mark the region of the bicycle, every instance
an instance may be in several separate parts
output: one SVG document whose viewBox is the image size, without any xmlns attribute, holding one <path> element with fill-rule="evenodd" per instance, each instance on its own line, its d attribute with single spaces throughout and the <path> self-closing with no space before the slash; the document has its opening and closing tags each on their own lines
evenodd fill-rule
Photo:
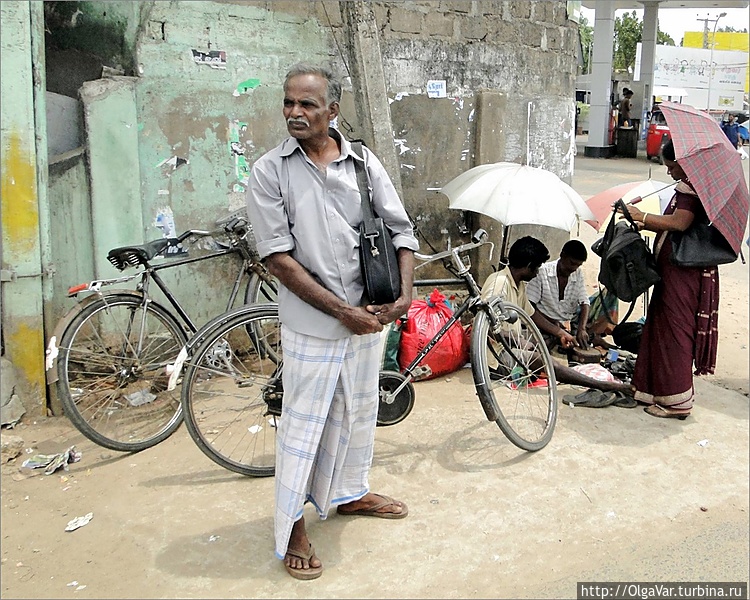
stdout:
<svg viewBox="0 0 750 600">
<path fill-rule="evenodd" d="M 163 238 L 141 245 L 116 248 L 109 251 L 108 259 L 120 272 L 134 266 L 139 271 L 119 278 L 93 280 L 70 288 L 67 295 L 78 298 L 80 293 L 88 293 L 60 320 L 47 348 L 47 367 L 49 384 L 54 382 L 66 416 L 85 437 L 99 445 L 116 451 L 135 452 L 151 447 L 169 437 L 182 423 L 182 411 L 178 396 L 166 390 L 168 375 L 165 370 L 197 328 L 159 273 L 163 270 L 237 254 L 242 260 L 225 310 L 231 309 L 237 298 L 244 278 L 248 278 L 243 301 L 249 303 L 276 300 L 276 283 L 259 260 L 255 250 L 250 226 L 241 209 L 217 222 L 218 231 L 189 230 L 174 238 Z M 187 242 L 221 234 L 228 241 L 216 244 L 218 248 L 197 256 L 177 256 L 153 265 L 152 260 L 182 246 Z M 152 280 L 164 294 L 172 310 L 155 300 L 149 290 Z"/>
<path fill-rule="evenodd" d="M 281 378 L 283 358 L 277 304 L 246 306 L 217 317 L 195 334 L 183 349 L 173 371 L 169 386 L 174 388 L 182 376 L 181 400 L 187 430 L 200 449 L 213 461 L 230 471 L 253 476 L 274 475 L 275 449 L 275 430 L 280 417 L 283 393 Z M 495 422 L 512 443 L 526 451 L 537 451 L 547 445 L 553 434 L 558 410 L 556 384 L 552 360 L 540 332 L 529 316 L 519 307 L 494 296 L 485 302 L 464 257 L 472 249 L 489 244 L 486 232 L 479 230 L 471 242 L 432 255 L 414 254 L 424 265 L 439 260 L 464 283 L 469 295 L 442 328 L 402 372 L 380 371 L 378 425 L 393 425 L 407 417 L 414 404 L 415 394 L 412 380 L 429 372 L 429 368 L 419 365 L 451 326 L 469 310 L 473 315 L 470 355 L 475 389 L 487 419 Z"/>
</svg>

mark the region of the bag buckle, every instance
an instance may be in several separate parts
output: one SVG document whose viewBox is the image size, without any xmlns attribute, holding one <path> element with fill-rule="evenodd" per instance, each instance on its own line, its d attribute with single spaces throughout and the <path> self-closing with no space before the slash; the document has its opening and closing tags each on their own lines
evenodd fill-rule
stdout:
<svg viewBox="0 0 750 600">
<path fill-rule="evenodd" d="M 372 234 L 365 234 L 371 245 L 370 252 L 373 257 L 377 257 L 380 253 L 375 243 L 375 239 L 380 235 L 377 231 Z"/>
</svg>

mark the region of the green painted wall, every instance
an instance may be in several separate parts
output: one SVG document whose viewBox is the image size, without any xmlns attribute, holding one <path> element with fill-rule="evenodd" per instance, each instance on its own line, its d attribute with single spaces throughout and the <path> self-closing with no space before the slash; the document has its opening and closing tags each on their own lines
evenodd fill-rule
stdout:
<svg viewBox="0 0 750 600">
<path fill-rule="evenodd" d="M 96 267 L 104 274 L 109 267 L 103 257 L 111 246 L 162 237 L 158 224 L 173 222 L 177 233 L 189 228 L 211 228 L 218 217 L 244 205 L 244 183 L 251 163 L 287 135 L 281 117 L 282 79 L 289 66 L 298 61 L 331 64 L 336 72 L 346 74 L 346 33 L 338 1 L 228 1 L 218 2 L 70 2 L 66 15 L 58 17 L 57 41 L 100 56 L 104 64 L 127 66 L 131 88 L 96 82 L 117 97 L 89 98 L 85 85 Z M 444 242 L 443 230 L 448 230 L 455 243 L 464 220 L 458 211 L 447 210 L 447 201 L 433 191 L 467 168 L 488 160 L 521 160 L 527 155 L 526 140 L 530 140 L 534 166 L 543 166 L 566 178 L 570 177 L 576 28 L 566 20 L 564 3 L 551 1 L 477 2 L 435 2 L 373 2 L 379 28 L 394 131 L 403 152 L 399 157 L 407 208 L 419 220 L 430 240 L 438 246 Z M 167 280 L 198 306 L 190 311 L 199 323 L 223 309 L 236 265 L 227 260 L 225 265 L 187 267 Z M 496 123 L 478 123 L 474 109 L 479 89 L 502 90 L 504 105 Z M 429 79 L 446 79 L 449 97 L 428 100 L 425 89 Z M 355 138 L 360 129 L 346 93 L 341 124 Z M 479 152 L 477 135 L 482 131 L 500 131 Z M 87 32 L 62 31 L 86 26 Z"/>
<path fill-rule="evenodd" d="M 67 290 L 71 287 L 93 278 L 94 271 L 93 236 L 90 194 L 84 150 L 81 148 L 56 157 L 49 165 L 48 199 L 50 210 L 52 259 L 54 267 L 54 274 L 51 278 L 53 288 L 51 297 L 45 304 L 46 330 L 48 334 L 54 330 L 56 319 L 73 306 L 75 300 L 67 297 Z"/>
<path fill-rule="evenodd" d="M 135 92 L 138 82 L 136 78 L 116 77 L 86 82 L 80 91 L 86 131 L 86 147 L 89 171 L 93 236 L 94 276 L 99 277 L 115 277 L 118 272 L 106 259 L 107 252 L 114 247 L 143 243 L 141 188 L 138 148 L 138 118 L 135 99 Z"/>
<path fill-rule="evenodd" d="M 282 81 L 288 66 L 305 58 L 313 62 L 327 61 L 332 41 L 319 22 L 267 11 L 263 2 L 247 5 L 214 2 L 154 3 L 138 41 L 138 75 L 137 100 L 144 236 L 150 239 L 162 235 L 154 224 L 159 215 L 172 215 L 178 232 L 189 228 L 212 229 L 216 220 L 233 210 L 244 206 L 246 180 L 252 161 L 279 143 L 286 133 L 281 115 Z M 200 323 L 224 310 L 238 262 L 229 259 L 173 270 L 167 280 L 181 296 L 195 296 L 194 290 L 201 290 L 188 312 Z M 194 62 L 193 53 L 225 52 L 220 68 Z M 163 161 L 171 160 L 188 161 L 178 166 Z M 218 271 L 221 284 L 215 285 Z"/>
<path fill-rule="evenodd" d="M 44 331 L 42 313 L 42 296 L 40 218 L 37 154 L 35 134 L 34 85 L 32 62 L 35 50 L 32 36 L 40 33 L 32 20 L 33 8 L 30 2 L 12 0 L 0 3 L 0 54 L 2 58 L 0 74 L 0 127 L 1 139 L 0 150 L 2 169 L 0 176 L 0 220 L 2 228 L 2 268 L 10 280 L 0 283 L 0 314 L 2 318 L 2 353 L 13 363 L 17 378 L 17 393 L 30 415 L 45 415 L 44 366 Z"/>
</svg>

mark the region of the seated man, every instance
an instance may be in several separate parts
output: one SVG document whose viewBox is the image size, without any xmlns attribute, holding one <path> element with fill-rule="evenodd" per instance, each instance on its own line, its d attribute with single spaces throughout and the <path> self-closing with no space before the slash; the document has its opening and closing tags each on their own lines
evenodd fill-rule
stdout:
<svg viewBox="0 0 750 600">
<path fill-rule="evenodd" d="M 599 346 L 607 349 L 616 347 L 604 340 L 604 336 L 612 335 L 614 329 L 618 322 L 619 300 L 614 294 L 605 288 L 601 288 L 589 297 L 589 302 L 590 306 L 587 319 L 586 329 L 589 335 L 589 341 L 592 345 Z M 571 322 L 571 328 L 577 329 L 580 315 L 580 311 L 573 318 Z"/>
<path fill-rule="evenodd" d="M 570 240 L 563 245 L 559 258 L 542 265 L 537 276 L 529 282 L 526 289 L 529 300 L 536 310 L 557 327 L 571 333 L 570 324 L 579 312 L 576 330 L 573 334 L 579 347 L 588 348 L 589 338 L 586 327 L 589 313 L 589 299 L 585 286 L 583 274 L 580 268 L 587 258 L 587 249 L 579 240 Z M 551 349 L 559 342 L 557 330 L 553 333 L 542 331 L 547 346 Z"/>
<path fill-rule="evenodd" d="M 489 276 L 482 287 L 481 294 L 485 300 L 493 296 L 499 296 L 504 300 L 517 305 L 529 315 L 541 332 L 556 336 L 563 347 L 568 348 L 578 344 L 571 334 L 548 319 L 533 307 L 528 300 L 526 286 L 537 274 L 542 264 L 549 259 L 549 252 L 542 242 L 530 236 L 525 236 L 515 241 L 508 252 L 508 266 Z M 601 381 L 585 376 L 572 368 L 561 364 L 553 360 L 555 375 L 558 382 L 607 391 L 618 391 L 632 396 L 633 392 L 630 385 L 622 382 Z M 519 321 L 508 327 L 520 327 Z"/>
</svg>

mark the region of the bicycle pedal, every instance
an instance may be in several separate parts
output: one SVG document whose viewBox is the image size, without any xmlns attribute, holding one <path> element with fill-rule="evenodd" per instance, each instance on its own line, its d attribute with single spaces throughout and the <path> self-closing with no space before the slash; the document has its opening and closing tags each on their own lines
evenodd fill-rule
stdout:
<svg viewBox="0 0 750 600">
<path fill-rule="evenodd" d="M 428 365 L 424 365 L 415 368 L 412 372 L 412 376 L 416 379 L 423 377 L 426 377 L 432 375 L 432 370 Z"/>
</svg>

